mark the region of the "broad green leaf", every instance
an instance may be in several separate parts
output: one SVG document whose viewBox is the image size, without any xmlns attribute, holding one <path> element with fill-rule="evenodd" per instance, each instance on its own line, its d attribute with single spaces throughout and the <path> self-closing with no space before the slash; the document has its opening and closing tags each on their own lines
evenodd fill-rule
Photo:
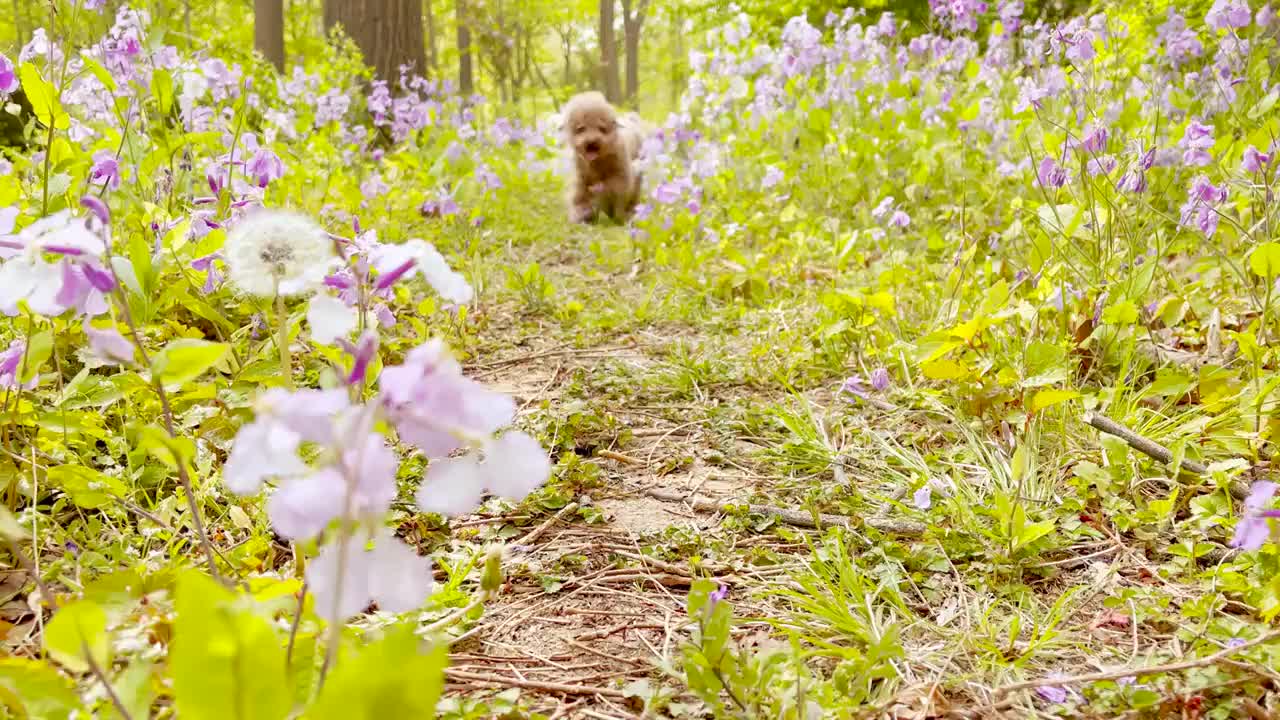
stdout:
<svg viewBox="0 0 1280 720">
<path fill-rule="evenodd" d="M 79 59 L 84 65 L 104 86 L 108 91 L 113 92 L 117 89 L 116 81 L 109 71 L 96 60 L 88 56 L 82 55 Z"/>
<path fill-rule="evenodd" d="M 46 128 L 51 127 L 61 130 L 68 129 L 70 118 L 62 108 L 58 93 L 54 86 L 42 77 L 38 68 L 30 63 L 24 63 L 19 70 L 19 80 L 36 117 Z"/>
<path fill-rule="evenodd" d="M 386 636 L 353 656 L 345 657 L 326 682 L 316 702 L 303 716 L 307 720 L 381 720 L 385 718 L 436 718 L 436 708 L 444 683 L 444 670 L 448 662 L 448 647 L 446 643 L 436 643 L 429 649 L 422 648 L 424 641 L 415 634 L 411 625 L 405 624 L 389 630 Z"/>
<path fill-rule="evenodd" d="M 1130 325 L 1136 322 L 1139 316 L 1138 309 L 1135 303 L 1129 299 L 1106 307 L 1102 314 L 1102 321 L 1107 324 L 1116 325 Z"/>
<path fill-rule="evenodd" d="M 198 377 L 222 359 L 229 349 L 228 344 L 196 339 L 184 338 L 170 341 L 155 359 L 155 369 L 166 388 L 178 389 Z"/>
<path fill-rule="evenodd" d="M 47 663 L 19 657 L 0 657 L 0 708 L 8 707 L 19 718 L 27 717 L 31 720 L 65 720 L 75 713 L 85 716 L 74 683 Z"/>
<path fill-rule="evenodd" d="M 120 498 L 128 494 L 128 488 L 122 480 L 104 474 L 96 470 L 78 465 L 64 465 L 49 468 L 47 472 L 47 480 L 54 486 L 65 492 L 76 506 L 87 509 L 96 509 L 109 503 L 113 498 Z"/>
<path fill-rule="evenodd" d="M 175 603 L 177 615 L 174 625 L 168 668 L 173 684 L 173 696 L 178 716 L 184 720 L 282 720 L 289 715 L 292 703 L 286 672 L 284 640 L 267 617 L 201 572 L 192 570 L 182 575 L 177 581 Z"/>
<path fill-rule="evenodd" d="M 1266 242 L 1257 246 L 1250 255 L 1249 264 L 1251 271 L 1255 274 L 1270 280 L 1280 275 L 1280 243 L 1274 242 Z"/>
<path fill-rule="evenodd" d="M 190 465 L 195 457 L 195 445 L 191 439 L 183 436 L 170 437 L 166 431 L 156 425 L 148 425 L 137 428 L 137 447 L 146 450 L 148 454 L 158 460 L 171 470 L 176 470 L 180 461 Z"/>
<path fill-rule="evenodd" d="M 60 608 L 46 627 L 43 637 L 45 653 L 71 671 L 79 673 L 86 672 L 91 668 L 87 658 L 91 657 L 99 668 L 110 668 L 110 643 L 106 631 L 108 619 L 105 610 L 90 600 L 79 600 Z"/>
<path fill-rule="evenodd" d="M 29 535 L 19 522 L 11 510 L 4 504 L 0 502 L 0 537 L 3 537 L 14 540 L 23 540 L 28 539 Z"/>
<path fill-rule="evenodd" d="M 1082 395 L 1078 392 L 1073 390 L 1057 389 L 1048 389 L 1037 392 L 1032 401 L 1031 408 L 1033 413 L 1037 413 L 1051 406 L 1077 398 Z"/>
<path fill-rule="evenodd" d="M 1280 92 L 1274 89 L 1261 99 L 1258 102 L 1248 113 L 1249 120 L 1256 120 L 1264 116 L 1272 110 L 1280 98 Z"/>
<path fill-rule="evenodd" d="M 1025 445 L 1019 444 L 1012 455 L 1010 466 L 1010 474 L 1015 482 L 1021 481 L 1026 475 L 1029 465 L 1028 453 Z M 1020 513 L 1017 517 L 1021 517 Z"/>
<path fill-rule="evenodd" d="M 947 359 L 939 359 L 923 364 L 922 369 L 926 378 L 936 380 L 953 380 L 968 377 L 969 371 L 958 362 Z"/>
<path fill-rule="evenodd" d="M 1055 525 L 1052 520 L 1048 520 L 1023 526 L 1016 539 L 1014 549 L 1020 549 L 1053 532 Z"/>
<path fill-rule="evenodd" d="M 151 717 L 150 711 L 154 696 L 152 681 L 154 666 L 152 662 L 144 659 L 133 659 L 130 664 L 113 682 L 114 689 L 132 720 Z M 108 706 L 107 717 L 122 720 L 126 720 L 114 706 Z"/>
<path fill-rule="evenodd" d="M 162 115 L 167 115 L 171 110 L 174 98 L 174 81 L 172 76 L 166 69 L 157 69 L 152 73 L 151 85 L 153 94 L 156 98 L 159 109 Z"/>
<path fill-rule="evenodd" d="M 19 380 L 23 383 L 29 382 L 35 378 L 41 369 L 44 363 L 48 361 L 52 353 L 54 338 L 51 330 L 46 330 L 29 337 L 25 357 L 19 361 Z"/>
</svg>

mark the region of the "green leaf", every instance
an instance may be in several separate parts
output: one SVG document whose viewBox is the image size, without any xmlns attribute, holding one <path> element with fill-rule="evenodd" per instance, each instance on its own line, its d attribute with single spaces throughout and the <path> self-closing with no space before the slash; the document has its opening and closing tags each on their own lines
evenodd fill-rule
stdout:
<svg viewBox="0 0 1280 720">
<path fill-rule="evenodd" d="M 1256 120 L 1262 117 L 1271 111 L 1275 106 L 1280 97 L 1280 92 L 1274 89 L 1261 99 L 1258 102 L 1248 113 L 1249 120 Z"/>
<path fill-rule="evenodd" d="M 1020 549 L 1053 532 L 1055 524 L 1052 520 L 1048 520 L 1023 526 L 1018 534 L 1014 547 L 1015 550 Z"/>
<path fill-rule="evenodd" d="M 229 349 L 229 345 L 204 340 L 183 338 L 171 341 L 165 347 L 155 358 L 155 369 L 166 388 L 176 390 L 198 377 L 222 359 Z"/>
<path fill-rule="evenodd" d="M 173 684 L 173 695 L 178 717 L 188 720 L 223 720 L 234 717 L 240 720 L 283 720 L 290 712 L 292 702 L 286 671 L 284 642 L 268 618 L 256 611 L 254 607 L 199 571 L 188 571 L 177 580 L 175 595 L 176 612 L 168 668 Z"/>
<path fill-rule="evenodd" d="M 51 330 L 45 330 L 29 338 L 25 356 L 19 363 L 19 382 L 28 383 L 36 377 L 43 365 L 50 357 L 52 353 L 54 338 Z"/>
<path fill-rule="evenodd" d="M 378 720 L 391 717 L 416 718 L 436 718 L 436 708 L 444 683 L 444 670 L 448 662 L 448 647 L 446 643 L 437 643 L 424 653 L 421 649 L 422 641 L 409 623 L 390 629 L 384 638 L 360 651 L 357 655 L 344 658 L 326 682 L 315 704 L 302 716 L 308 720 Z"/>
<path fill-rule="evenodd" d="M 96 78 L 101 82 L 108 91 L 113 92 L 117 89 L 116 81 L 109 71 L 96 60 L 91 57 L 81 55 L 80 60 L 86 69 L 93 73 Z"/>
<path fill-rule="evenodd" d="M 0 537 L 5 537 L 14 540 L 23 540 L 28 539 L 29 535 L 19 522 L 11 510 L 4 504 L 0 502 Z"/>
<path fill-rule="evenodd" d="M 152 91 L 157 101 L 159 109 L 162 115 L 166 115 L 170 112 L 174 98 L 174 81 L 172 76 L 166 69 L 157 69 L 152 73 L 151 80 Z"/>
<path fill-rule="evenodd" d="M 55 668 L 46 663 L 19 657 L 0 658 L 0 708 L 8 707 L 20 718 L 25 717 L 31 720 L 65 720 L 75 713 L 84 713 L 73 682 L 59 673 Z"/>
<path fill-rule="evenodd" d="M 128 488 L 123 481 L 87 467 L 76 465 L 64 465 L 47 469 L 47 479 L 51 484 L 66 493 L 76 506 L 87 509 L 96 509 L 109 503 L 113 497 L 121 498 L 128 494 Z"/>
<path fill-rule="evenodd" d="M 934 380 L 954 380 L 963 378 L 968 376 L 968 370 L 961 364 L 948 359 L 941 359 L 926 363 L 921 367 L 926 378 Z"/>
<path fill-rule="evenodd" d="M 150 710 L 154 697 L 152 684 L 153 662 L 136 658 L 115 680 L 113 684 L 116 693 L 132 719 L 147 718 L 151 716 Z M 107 717 L 122 720 L 126 720 L 114 706 L 109 706 Z"/>
<path fill-rule="evenodd" d="M 1127 300 L 1109 306 L 1105 308 L 1102 314 L 1102 321 L 1107 324 L 1120 325 L 1129 325 L 1134 323 L 1138 320 L 1139 314 L 1136 304 L 1132 300 Z"/>
<path fill-rule="evenodd" d="M 1073 390 L 1055 389 L 1050 389 L 1037 392 L 1032 401 L 1031 408 L 1033 413 L 1037 413 L 1044 409 L 1081 396 L 1079 392 Z"/>
<path fill-rule="evenodd" d="M 25 63 L 19 70 L 20 83 L 36 117 L 46 127 L 53 127 L 60 130 L 69 128 L 69 117 L 61 105 L 57 90 L 41 76 L 39 69 L 31 63 Z"/>
<path fill-rule="evenodd" d="M 1280 243 L 1274 242 L 1266 242 L 1257 246 L 1250 255 L 1249 264 L 1251 271 L 1255 274 L 1268 279 L 1274 278 L 1280 274 Z"/>
<path fill-rule="evenodd" d="M 45 653 L 71 671 L 79 673 L 87 672 L 90 667 L 87 657 L 92 657 L 100 669 L 110 667 L 110 645 L 106 631 L 108 619 L 105 610 L 90 600 L 80 600 L 64 606 L 55 613 L 52 620 L 46 627 L 43 637 Z"/>
</svg>

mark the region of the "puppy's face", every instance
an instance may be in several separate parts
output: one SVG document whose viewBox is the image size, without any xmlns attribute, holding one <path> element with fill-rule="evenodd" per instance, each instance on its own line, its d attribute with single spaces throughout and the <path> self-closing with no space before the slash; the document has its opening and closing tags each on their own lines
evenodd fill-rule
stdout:
<svg viewBox="0 0 1280 720">
<path fill-rule="evenodd" d="M 573 108 L 566 118 L 566 129 L 577 156 L 591 164 L 604 154 L 612 151 L 618 144 L 618 119 L 609 105 L 590 105 L 582 107 Z"/>
</svg>

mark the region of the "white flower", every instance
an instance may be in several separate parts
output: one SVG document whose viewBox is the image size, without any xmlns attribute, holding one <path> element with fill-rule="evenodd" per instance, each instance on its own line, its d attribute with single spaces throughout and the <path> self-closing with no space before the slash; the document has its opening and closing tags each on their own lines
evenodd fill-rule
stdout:
<svg viewBox="0 0 1280 720">
<path fill-rule="evenodd" d="M 381 610 L 393 613 L 407 612 L 420 606 L 429 595 L 432 587 L 431 562 L 429 558 L 418 556 L 414 550 L 383 528 L 375 533 L 373 550 L 364 550 L 364 540 L 354 537 L 338 542 L 328 542 L 307 566 L 306 575 L 308 585 L 314 595 L 316 613 L 330 622 L 341 622 L 359 613 L 372 602 L 376 602 Z"/>
<path fill-rule="evenodd" d="M 257 492 L 265 478 L 275 476 L 297 476 L 306 472 L 307 468 L 296 452 L 302 440 L 299 434 L 271 420 L 256 420 L 240 428 L 235 439 L 232 450 L 223 468 L 223 482 L 230 491 L 238 495 L 249 495 Z"/>
<path fill-rule="evenodd" d="M 485 486 L 494 494 L 514 500 L 521 500 L 549 478 L 551 471 L 550 459 L 537 440 L 525 432 L 509 432 L 485 445 L 485 462 L 481 467 L 485 477 Z"/>
<path fill-rule="evenodd" d="M 223 250 L 231 280 L 246 293 L 262 297 L 272 297 L 277 293 L 287 296 L 306 293 L 321 283 L 335 260 L 332 243 L 323 229 L 308 217 L 294 212 L 275 210 L 258 210 L 241 219 L 229 233 Z"/>
<path fill-rule="evenodd" d="M 327 345 L 332 344 L 340 338 L 345 338 L 355 327 L 357 322 L 356 311 L 337 298 L 323 293 L 319 293 L 312 297 L 308 307 L 307 319 L 311 329 L 311 337 L 315 342 Z"/>
<path fill-rule="evenodd" d="M 479 464 L 472 455 L 451 459 L 438 459 L 431 462 L 415 497 L 419 509 L 452 517 L 469 513 L 479 505 L 484 491 L 484 481 Z"/>
<path fill-rule="evenodd" d="M 391 273 L 409 262 L 413 262 L 413 266 L 407 274 L 421 273 L 426 280 L 444 299 L 457 303 L 467 303 L 474 297 L 473 289 L 463 276 L 451 269 L 445 259 L 434 246 L 420 239 L 412 239 L 401 244 L 383 244 L 378 247 L 373 258 L 374 266 L 381 276 Z"/>
<path fill-rule="evenodd" d="M 419 556 L 413 548 L 398 539 L 388 531 L 382 530 L 375 539 L 375 546 L 369 557 L 369 591 L 381 611 L 392 613 L 403 613 L 419 608 L 430 594 L 433 583 L 430 558 Z"/>
</svg>

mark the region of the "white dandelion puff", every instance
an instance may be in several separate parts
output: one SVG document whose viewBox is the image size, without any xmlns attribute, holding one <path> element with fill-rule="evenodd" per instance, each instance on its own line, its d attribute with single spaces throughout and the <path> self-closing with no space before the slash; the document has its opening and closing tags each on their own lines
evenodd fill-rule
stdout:
<svg viewBox="0 0 1280 720">
<path fill-rule="evenodd" d="M 332 242 L 323 229 L 311 219 L 295 212 L 276 210 L 259 210 L 248 215 L 236 224 L 228 234 L 224 248 L 224 254 L 230 278 L 243 292 L 260 297 L 285 296 L 305 294 L 320 284 L 336 260 Z"/>
</svg>

